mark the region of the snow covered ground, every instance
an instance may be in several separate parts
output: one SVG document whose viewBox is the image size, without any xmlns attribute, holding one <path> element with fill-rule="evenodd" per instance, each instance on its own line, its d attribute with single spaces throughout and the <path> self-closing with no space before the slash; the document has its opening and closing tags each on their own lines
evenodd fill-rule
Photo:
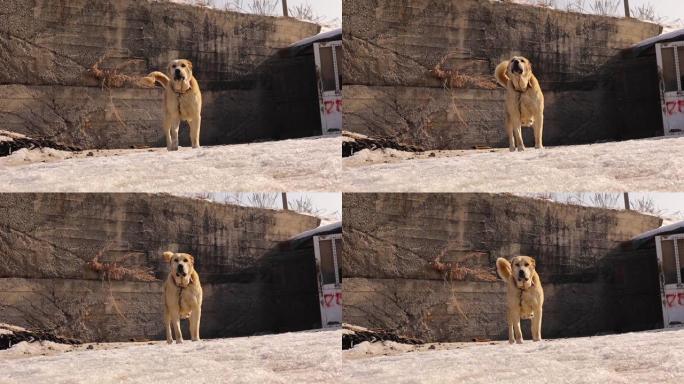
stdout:
<svg viewBox="0 0 684 384">
<path fill-rule="evenodd" d="M 684 328 L 592 337 L 548 340 L 538 343 L 526 341 L 523 345 L 510 345 L 505 341 L 482 343 L 448 343 L 420 346 L 399 345 L 391 342 L 371 344 L 363 343 L 351 350 L 342 352 L 340 348 L 341 330 L 303 332 L 240 338 L 207 340 L 198 343 L 188 342 L 181 345 L 168 345 L 164 342 L 98 344 L 93 346 L 55 347 L 55 343 L 46 343 L 42 349 L 22 343 L 8 350 L 0 351 L 0 384 L 42 383 L 69 384 L 92 383 L 104 384 L 115 383 L 296 383 L 300 384 L 317 383 L 521 383 L 680 383 L 684 378 Z"/>
<path fill-rule="evenodd" d="M 48 149 L 42 151 L 22 149 L 7 157 L 0 158 L 0 192 L 170 192 L 174 191 L 191 192 L 227 191 L 235 192 L 328 191 L 340 191 L 341 155 L 341 138 L 337 136 L 320 137 L 249 144 L 206 147 L 199 150 L 184 148 L 177 152 L 167 152 L 165 148 L 120 150 L 86 151 L 78 153 L 65 152 Z"/>
<path fill-rule="evenodd" d="M 527 342 L 521 345 L 510 345 L 506 342 L 484 343 L 456 343 L 448 349 L 409 352 L 405 350 L 401 353 L 391 351 L 392 343 L 386 343 L 386 351 L 365 347 L 363 343 L 351 350 L 342 352 L 346 360 L 344 370 L 345 382 L 384 383 L 553 383 L 681 383 L 684 379 L 684 327 L 676 330 L 645 332 L 582 338 L 546 340 L 539 343 Z M 371 350 L 372 357 L 362 356 Z"/>
<path fill-rule="evenodd" d="M 679 164 L 684 155 L 684 136 L 665 138 L 658 138 L 586 145 L 558 147 L 548 147 L 543 150 L 528 149 L 524 152 L 511 153 L 506 149 L 484 150 L 440 151 L 415 154 L 390 150 L 364 150 L 342 161 L 344 169 L 342 176 L 347 191 L 388 192 L 571 192 L 597 191 L 608 192 L 641 191 L 684 191 L 684 168 Z"/>
<path fill-rule="evenodd" d="M 53 353 L 46 356 L 35 356 L 37 349 L 20 344 L 8 350 L 0 351 L 0 384 L 39 383 L 63 384 L 154 383 L 178 384 L 227 383 L 336 383 L 340 381 L 342 365 L 340 344 L 341 331 L 328 331 L 317 331 L 239 338 L 207 340 L 170 345 L 165 342 L 100 344 L 92 350 L 81 347 L 70 352 Z M 32 352 L 24 357 L 11 350 L 16 349 Z"/>
</svg>

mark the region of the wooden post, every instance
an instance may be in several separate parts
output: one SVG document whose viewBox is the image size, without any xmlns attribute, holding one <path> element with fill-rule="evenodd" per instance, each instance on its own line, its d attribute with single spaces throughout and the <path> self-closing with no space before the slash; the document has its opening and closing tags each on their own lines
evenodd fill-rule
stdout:
<svg viewBox="0 0 684 384">
<path fill-rule="evenodd" d="M 625 192 L 624 194 L 624 198 L 625 210 L 631 210 L 629 198 L 629 193 Z"/>
<path fill-rule="evenodd" d="M 283 12 L 283 16 L 285 17 L 289 17 L 288 7 L 287 4 L 287 0 L 282 0 Z"/>
<path fill-rule="evenodd" d="M 623 0 L 625 12 L 625 16 L 626 18 L 630 18 L 631 17 L 630 12 L 629 4 L 629 0 Z"/>
<path fill-rule="evenodd" d="M 282 202 L 283 210 L 288 210 L 288 205 L 287 196 L 286 192 L 283 192 L 282 195 Z"/>
</svg>

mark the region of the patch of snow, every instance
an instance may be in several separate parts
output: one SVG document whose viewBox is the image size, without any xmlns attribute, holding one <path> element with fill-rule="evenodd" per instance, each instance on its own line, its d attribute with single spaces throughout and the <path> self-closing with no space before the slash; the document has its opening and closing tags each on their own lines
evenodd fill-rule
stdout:
<svg viewBox="0 0 684 384">
<path fill-rule="evenodd" d="M 341 334 L 339 330 L 302 332 L 239 338 L 207 340 L 170 345 L 165 342 L 126 345 L 118 342 L 120 348 L 80 350 L 49 356 L 39 356 L 10 361 L 0 358 L 0 381 L 4 384 L 43 383 L 99 384 L 130 383 L 206 384 L 213 383 L 337 383 L 341 378 L 342 363 L 340 345 Z"/>
<path fill-rule="evenodd" d="M 678 30 L 684 29 L 684 20 L 680 18 L 675 19 L 666 21 L 662 23 L 663 29 L 662 35 L 663 34 L 664 34 L 672 32 Z"/>
<path fill-rule="evenodd" d="M 374 351 L 375 357 L 356 359 L 347 358 L 357 353 L 353 349 L 342 352 L 346 360 L 344 369 L 346 382 L 383 383 L 522 383 L 681 383 L 684 378 L 684 328 L 675 329 L 592 337 L 547 340 L 536 343 L 527 341 L 521 345 L 511 345 L 507 342 L 459 344 L 452 349 L 420 351 L 395 355 L 383 356 L 388 350 Z"/>
<path fill-rule="evenodd" d="M 241 192 L 321 191 L 335 192 L 341 190 L 340 174 L 341 170 L 341 136 L 326 136 L 273 142 L 207 147 L 196 150 L 184 148 L 176 152 L 167 152 L 165 148 L 97 151 L 86 151 L 77 154 L 51 150 L 18 151 L 11 156 L 0 158 L 0 173 L 3 177 L 0 192 L 171 192 L 175 191 L 192 192 L 223 191 Z M 64 156 L 74 156 L 70 160 Z"/>
<path fill-rule="evenodd" d="M 71 152 L 58 150 L 51 148 L 38 148 L 29 150 L 28 148 L 21 148 L 4 159 L 0 159 L 0 163 L 4 163 L 6 165 L 19 165 L 34 162 L 44 162 L 56 160 L 62 160 L 71 158 L 75 155 Z"/>
<path fill-rule="evenodd" d="M 398 156 L 379 151 L 373 154 L 363 152 L 342 161 L 344 168 L 342 177 L 347 192 L 526 192 L 577 192 L 592 191 L 613 192 L 636 191 L 684 191 L 684 167 L 677 166 L 678 159 L 684 157 L 684 136 L 596 144 L 555 147 L 548 147 L 543 150 L 528 149 L 524 152 L 511 153 L 506 149 L 489 150 L 441 151 L 430 156 L 415 154 Z M 407 156 L 413 156 L 415 160 L 397 160 Z"/>
<path fill-rule="evenodd" d="M 0 356 L 4 353 L 17 354 L 38 355 L 44 353 L 48 351 L 66 351 L 72 349 L 72 345 L 66 344 L 62 344 L 49 341 L 42 341 L 32 342 L 22 341 L 13 346 L 9 349 L 4 351 L 0 351 Z"/>
<path fill-rule="evenodd" d="M 18 326 L 12 325 L 5 323 L 0 323 L 0 330 L 7 330 L 11 332 L 21 332 L 26 331 L 26 328 L 25 328 Z"/>
</svg>

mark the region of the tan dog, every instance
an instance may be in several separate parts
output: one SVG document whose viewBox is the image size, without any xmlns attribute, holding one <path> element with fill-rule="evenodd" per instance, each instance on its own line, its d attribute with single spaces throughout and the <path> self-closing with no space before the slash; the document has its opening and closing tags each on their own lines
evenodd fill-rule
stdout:
<svg viewBox="0 0 684 384">
<path fill-rule="evenodd" d="M 187 60 L 173 60 L 168 67 L 168 76 L 160 72 L 152 72 L 146 77 L 142 79 L 142 84 L 148 86 L 154 86 L 155 82 L 160 84 L 165 88 L 164 101 L 164 130 L 168 151 L 178 150 L 178 134 L 180 122 L 187 121 L 190 127 L 190 136 L 192 148 L 200 148 L 200 135 L 202 100 L 201 92 L 197 81 L 193 75 L 191 62 Z"/>
<path fill-rule="evenodd" d="M 521 126 L 534 126 L 535 148 L 543 149 L 544 97 L 538 81 L 533 73 L 531 64 L 527 58 L 517 56 L 499 64 L 494 71 L 497 82 L 507 89 L 505 104 L 506 120 L 506 130 L 509 140 L 510 151 L 524 151 L 525 147 L 522 138 Z"/>
<path fill-rule="evenodd" d="M 503 280 L 507 282 L 507 294 L 506 298 L 507 308 L 507 318 L 509 329 L 509 340 L 511 344 L 515 342 L 519 344 L 523 342 L 520 319 L 532 319 L 532 336 L 534 341 L 541 341 L 542 310 L 544 299 L 544 295 L 540 279 L 535 269 L 536 264 L 533 258 L 526 256 L 516 256 L 509 261 L 503 258 L 498 258 L 496 262 L 497 271 Z"/>
<path fill-rule="evenodd" d="M 167 251 L 163 253 L 164 260 L 170 264 L 170 271 L 163 287 L 164 315 L 167 343 L 172 344 L 172 327 L 175 334 L 176 343 L 183 343 L 183 338 L 179 320 L 189 318 L 191 337 L 192 341 L 200 341 L 200 336 L 199 332 L 200 326 L 202 298 L 203 293 L 198 275 L 194 268 L 194 259 L 191 255 L 183 253 L 175 253 Z"/>
</svg>

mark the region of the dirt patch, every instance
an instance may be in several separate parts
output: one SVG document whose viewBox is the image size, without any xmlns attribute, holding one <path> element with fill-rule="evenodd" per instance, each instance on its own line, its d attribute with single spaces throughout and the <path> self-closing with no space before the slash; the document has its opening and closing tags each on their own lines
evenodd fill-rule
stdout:
<svg viewBox="0 0 684 384">
<path fill-rule="evenodd" d="M 424 344 L 425 341 L 418 339 L 410 338 L 401 336 L 392 331 L 380 329 L 370 329 L 344 324 L 343 328 L 345 332 L 342 337 L 342 349 L 345 350 L 353 348 L 354 346 L 366 341 L 372 343 L 384 341 L 390 341 L 403 344 L 416 345 Z"/>
<path fill-rule="evenodd" d="M 65 145 L 58 143 L 46 138 L 31 138 L 24 135 L 13 132 L 0 130 L 0 157 L 11 155 L 14 152 L 21 149 L 26 148 L 30 150 L 35 149 L 50 148 L 65 151 L 81 151 L 79 147 Z"/>
<path fill-rule="evenodd" d="M 81 340 L 67 338 L 59 336 L 48 330 L 28 330 L 10 325 L 0 324 L 0 350 L 8 349 L 17 344 L 24 341 L 31 343 L 31 342 L 42 341 L 50 341 L 55 343 L 73 345 L 77 345 L 81 344 Z"/>
<path fill-rule="evenodd" d="M 356 134 L 349 132 L 343 132 L 342 157 L 349 157 L 358 152 L 365 149 L 373 150 L 380 149 L 393 149 L 406 152 L 424 152 L 425 150 L 421 147 L 399 143 L 395 139 L 387 137 L 383 138 L 372 138 L 364 135 Z"/>
</svg>

